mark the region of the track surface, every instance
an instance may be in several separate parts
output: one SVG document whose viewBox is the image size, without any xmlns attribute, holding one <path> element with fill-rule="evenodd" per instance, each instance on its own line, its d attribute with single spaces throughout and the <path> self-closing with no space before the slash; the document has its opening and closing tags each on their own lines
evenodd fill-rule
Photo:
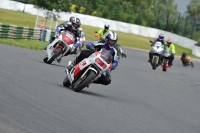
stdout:
<svg viewBox="0 0 200 133">
<path fill-rule="evenodd" d="M 70 89 L 63 87 L 62 82 L 65 76 L 64 70 L 68 60 L 72 60 L 76 57 L 71 56 L 63 58 L 60 64 L 55 62 L 51 65 L 43 63 L 44 51 L 38 51 L 15 47 L 4 45 L 0 45 L 1 52 L 0 53 L 0 133 L 200 133 L 200 70 L 200 62 L 194 61 L 195 67 L 183 67 L 179 59 L 175 58 L 174 65 L 166 72 L 162 72 L 160 67 L 152 71 L 150 64 L 147 63 L 148 55 L 146 52 L 124 48 L 124 50 L 127 54 L 127 58 L 122 58 L 116 71 L 112 71 L 112 84 L 108 86 L 98 85 L 92 85 L 88 88 L 84 89 L 81 93 L 77 93 Z"/>
</svg>

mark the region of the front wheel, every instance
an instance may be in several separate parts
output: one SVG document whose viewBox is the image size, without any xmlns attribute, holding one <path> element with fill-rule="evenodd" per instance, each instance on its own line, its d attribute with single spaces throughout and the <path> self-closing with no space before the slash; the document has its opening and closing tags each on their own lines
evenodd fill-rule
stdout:
<svg viewBox="0 0 200 133">
<path fill-rule="evenodd" d="M 77 80 L 75 84 L 74 83 L 74 87 L 73 87 L 75 92 L 78 92 L 85 88 L 92 80 L 95 76 L 96 74 L 94 71 L 90 70 L 89 70 L 85 76 L 81 79 L 81 78 Z"/>
<path fill-rule="evenodd" d="M 158 57 L 153 57 L 152 65 L 152 69 L 155 70 L 156 70 L 157 65 Z"/>
<path fill-rule="evenodd" d="M 165 73 L 167 69 L 167 61 L 168 60 L 164 59 L 163 67 L 162 71 L 163 70 Z"/>
<path fill-rule="evenodd" d="M 47 63 L 48 57 L 46 55 L 43 60 L 46 64 Z"/>
<path fill-rule="evenodd" d="M 47 61 L 47 64 L 51 64 L 58 56 L 61 52 L 62 50 L 63 49 L 60 48 L 56 49 L 56 50 L 52 55 Z"/>
<path fill-rule="evenodd" d="M 65 87 L 69 87 L 71 85 L 69 80 L 68 76 L 66 76 L 63 82 L 63 84 Z"/>
</svg>

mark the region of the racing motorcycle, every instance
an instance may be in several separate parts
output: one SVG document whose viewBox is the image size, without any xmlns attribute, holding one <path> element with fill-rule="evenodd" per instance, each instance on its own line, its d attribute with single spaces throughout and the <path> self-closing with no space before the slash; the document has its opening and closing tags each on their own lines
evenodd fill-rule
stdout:
<svg viewBox="0 0 200 133">
<path fill-rule="evenodd" d="M 64 78 L 63 84 L 66 88 L 67 87 L 71 86 L 75 92 L 78 92 L 82 90 L 86 87 L 87 87 L 92 83 L 100 78 L 102 74 L 104 74 L 112 68 L 112 61 L 113 57 L 108 50 L 104 49 L 99 50 L 101 51 L 97 51 L 90 55 L 89 57 L 84 59 L 73 67 L 69 72 L 67 68 L 66 71 L 67 76 Z M 71 63 L 71 61 L 69 61 L 68 65 L 72 64 Z"/>
<path fill-rule="evenodd" d="M 166 70 L 170 67 L 169 60 L 170 62 L 170 58 L 172 54 L 172 52 L 166 49 L 164 49 L 161 55 L 161 65 L 162 71 L 168 71 Z"/>
<path fill-rule="evenodd" d="M 152 54 L 152 59 L 150 63 L 152 65 L 152 69 L 155 70 L 160 64 L 161 59 L 161 55 L 164 49 L 163 50 L 162 43 L 158 41 L 156 43 L 151 45 L 152 47 L 152 52 L 151 50 Z M 149 42 L 154 43 L 152 41 Z"/>
<path fill-rule="evenodd" d="M 65 55 L 65 56 L 70 54 L 71 52 L 71 50 L 73 46 L 75 38 L 74 34 L 68 31 L 62 31 L 60 35 L 53 40 L 47 47 L 46 50 L 46 55 L 43 60 L 45 63 L 50 64 L 56 59 L 60 56 Z"/>
<path fill-rule="evenodd" d="M 190 57 L 191 56 L 189 56 L 184 52 L 183 51 L 181 58 L 180 59 L 182 62 L 183 66 L 189 66 L 194 67 L 194 65 Z"/>
</svg>

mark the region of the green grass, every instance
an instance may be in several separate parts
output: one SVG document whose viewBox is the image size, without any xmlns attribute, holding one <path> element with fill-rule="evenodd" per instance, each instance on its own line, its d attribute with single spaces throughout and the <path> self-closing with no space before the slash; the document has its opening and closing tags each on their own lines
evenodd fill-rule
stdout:
<svg viewBox="0 0 200 133">
<path fill-rule="evenodd" d="M 4 39 L 0 39 L 0 43 L 3 44 L 11 45 L 20 47 L 32 49 L 37 50 L 43 50 L 43 47 L 49 43 L 47 42 L 42 42 L 38 40 L 25 40 L 21 39 L 23 40 L 18 40 Z"/>
<path fill-rule="evenodd" d="M 19 26 L 23 26 L 33 28 L 35 27 L 36 16 L 34 15 L 29 14 L 17 11 L 15 11 L 3 9 L 0 8 L 0 23 L 6 24 L 10 24 Z M 151 49 L 150 45 L 149 40 L 154 40 L 154 39 L 133 34 L 116 31 L 118 35 L 119 38 L 117 42 L 123 46 L 134 48 L 144 49 L 145 50 L 149 50 Z M 42 50 L 44 46 L 48 44 L 48 42 L 41 42 L 37 40 L 16 40 L 4 39 L 0 39 L 0 43 L 5 44 L 13 45 L 22 47 L 27 48 L 33 49 Z M 92 41 L 97 39 L 94 36 L 94 32 L 100 29 L 96 27 L 86 26 L 88 25 L 81 25 L 82 28 L 85 33 L 86 37 L 86 40 Z M 176 50 L 176 55 L 181 55 L 183 51 L 184 52 L 188 53 L 191 57 L 200 59 L 200 58 L 196 57 L 192 55 L 192 50 L 176 45 L 175 44 Z M 58 22 L 61 23 L 62 21 Z"/>
</svg>

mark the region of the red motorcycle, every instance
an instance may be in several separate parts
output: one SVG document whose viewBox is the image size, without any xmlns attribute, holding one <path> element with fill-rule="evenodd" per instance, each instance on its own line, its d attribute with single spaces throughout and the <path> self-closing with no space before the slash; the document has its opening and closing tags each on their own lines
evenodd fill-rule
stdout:
<svg viewBox="0 0 200 133">
<path fill-rule="evenodd" d="M 70 54 L 75 40 L 75 38 L 74 34 L 68 31 L 62 31 L 60 35 L 57 37 L 47 46 L 46 51 L 46 55 L 43 60 L 45 63 L 50 64 L 56 59 L 60 56 L 65 55 L 65 56 Z"/>
<path fill-rule="evenodd" d="M 170 63 L 169 65 L 170 58 L 172 54 L 170 51 L 165 49 L 161 55 L 161 65 L 162 71 L 167 71 L 168 68 L 170 68 Z"/>
</svg>

